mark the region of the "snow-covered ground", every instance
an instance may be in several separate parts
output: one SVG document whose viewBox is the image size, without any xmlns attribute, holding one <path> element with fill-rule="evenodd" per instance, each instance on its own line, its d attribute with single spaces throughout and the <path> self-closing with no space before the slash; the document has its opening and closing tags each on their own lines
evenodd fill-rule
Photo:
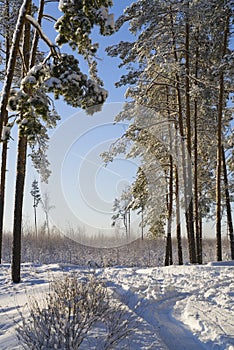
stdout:
<svg viewBox="0 0 234 350">
<path fill-rule="evenodd" d="M 197 350 L 201 349 L 218 350 L 234 350 L 234 262 L 227 261 L 222 263 L 211 263 L 201 266 L 193 266 L 189 265 L 181 266 L 142 268 L 108 267 L 94 270 L 73 265 L 51 264 L 47 265 L 23 264 L 22 269 L 22 284 L 12 284 L 10 277 L 10 264 L 0 265 L 0 350 L 6 350 L 21 349 L 15 334 L 16 323 L 19 319 L 19 308 L 23 309 L 29 294 L 37 295 L 48 290 L 49 281 L 60 274 L 76 273 L 80 276 L 89 272 L 105 280 L 107 287 L 114 291 L 114 296 L 126 304 L 130 312 L 135 314 L 138 322 L 130 343 L 126 344 L 126 349 L 138 350 L 143 349 Z"/>
</svg>

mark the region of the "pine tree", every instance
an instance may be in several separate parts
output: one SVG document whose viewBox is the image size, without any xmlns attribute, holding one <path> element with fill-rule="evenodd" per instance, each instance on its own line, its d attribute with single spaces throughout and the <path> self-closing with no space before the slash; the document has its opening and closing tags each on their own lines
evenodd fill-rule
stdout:
<svg viewBox="0 0 234 350">
<path fill-rule="evenodd" d="M 37 221 L 37 208 L 41 200 L 40 189 L 39 191 L 38 181 L 36 180 L 35 179 L 32 183 L 32 188 L 30 194 L 32 195 L 33 199 L 34 216 L 35 232 L 36 237 L 38 236 Z"/>
</svg>

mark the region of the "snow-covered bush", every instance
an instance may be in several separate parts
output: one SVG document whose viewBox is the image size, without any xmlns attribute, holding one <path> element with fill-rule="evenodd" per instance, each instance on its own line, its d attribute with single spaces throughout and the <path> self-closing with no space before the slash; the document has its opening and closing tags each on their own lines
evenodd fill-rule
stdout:
<svg viewBox="0 0 234 350">
<path fill-rule="evenodd" d="M 34 297 L 29 298 L 27 306 L 30 315 L 24 315 L 20 311 L 21 321 L 17 328 L 17 335 L 21 343 L 25 349 L 47 349 L 73 350 L 80 349 L 100 349 L 104 350 L 117 348 L 121 350 L 121 340 L 128 337 L 131 332 L 131 328 L 133 321 L 132 317 L 120 303 L 112 299 L 107 289 L 102 282 L 93 276 L 81 279 L 74 275 L 70 275 L 58 280 L 54 280 L 51 284 L 49 291 L 41 301 Z"/>
</svg>

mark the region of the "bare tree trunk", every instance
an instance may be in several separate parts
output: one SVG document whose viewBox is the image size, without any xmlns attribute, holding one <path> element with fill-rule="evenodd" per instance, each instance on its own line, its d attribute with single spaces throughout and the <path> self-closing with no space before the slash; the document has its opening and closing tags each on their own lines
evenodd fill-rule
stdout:
<svg viewBox="0 0 234 350">
<path fill-rule="evenodd" d="M 38 31 L 35 29 L 32 45 L 31 55 L 29 65 L 30 68 L 32 68 L 35 64 L 36 57 L 38 48 L 39 36 Z M 40 0 L 40 3 L 38 11 L 38 16 L 37 21 L 40 26 L 42 21 L 44 10 L 45 0 Z"/>
<path fill-rule="evenodd" d="M 168 211 L 167 230 L 166 249 L 165 262 L 165 266 L 168 266 L 173 264 L 172 245 L 172 237 L 171 233 L 172 225 L 172 220 L 173 200 L 173 159 L 171 155 L 170 156 L 170 166 L 169 185 L 168 204 Z"/>
<path fill-rule="evenodd" d="M 2 251 L 3 229 L 4 211 L 5 197 L 5 193 L 6 171 L 7 157 L 8 143 L 6 139 L 5 143 L 4 141 L 2 147 L 1 167 L 1 171 L 0 198 L 0 265 L 2 261 Z M 5 40 L 6 52 L 6 72 L 7 70 L 7 66 L 9 61 L 10 51 L 10 37 L 9 24 L 6 29 L 6 36 Z M 10 15 L 9 10 L 9 0 L 6 0 L 5 4 L 7 17 L 9 19 Z M 6 112 L 5 121 L 2 121 L 6 123 L 8 119 L 8 114 L 6 110 Z"/>
<path fill-rule="evenodd" d="M 221 223 L 221 183 L 222 161 L 222 119 L 224 100 L 224 75 L 223 70 L 220 74 L 219 83 L 219 92 L 218 107 L 217 130 L 217 154 L 216 177 L 216 247 L 217 261 L 222 261 L 222 246 Z M 229 26 L 229 22 L 230 18 L 228 14 L 226 20 L 225 27 L 224 29 L 223 46 L 222 59 L 226 52 L 228 40 Z"/>
<path fill-rule="evenodd" d="M 1 265 L 2 257 L 2 250 L 3 230 L 3 222 L 4 214 L 5 194 L 6 171 L 7 155 L 8 143 L 6 140 L 3 144 L 2 149 L 2 156 L 1 171 L 1 175 L 0 194 L 0 263 Z"/>
<path fill-rule="evenodd" d="M 185 96 L 186 104 L 186 114 L 187 136 L 187 147 L 189 159 L 187 159 L 187 177 L 188 189 L 187 191 L 188 199 L 187 203 L 188 207 L 188 215 L 189 237 L 189 245 L 190 263 L 197 263 L 196 254 L 196 248 L 194 232 L 194 228 L 193 205 L 193 200 L 192 185 L 193 181 L 192 176 L 192 170 L 191 161 L 192 157 L 191 142 L 191 122 L 190 99 L 190 56 L 190 28 L 188 15 L 187 14 L 185 29 L 186 34 L 185 51 L 185 62 L 186 76 L 185 80 L 186 92 Z M 187 4 L 189 11 L 189 1 Z"/>
<path fill-rule="evenodd" d="M 231 255 L 231 259 L 234 260 L 234 234 L 233 230 L 232 213 L 230 201 L 229 189 L 228 182 L 227 169 L 226 164 L 225 153 L 223 145 L 222 146 L 222 150 L 223 168 L 224 178 L 225 190 L 226 204 L 227 216 L 227 220 L 229 232 L 230 245 Z"/>
<path fill-rule="evenodd" d="M 176 205 L 176 234 L 177 240 L 178 258 L 178 263 L 179 265 L 183 265 L 183 256 L 182 245 L 181 232 L 180 213 L 180 202 L 179 185 L 179 181 L 177 168 L 175 168 L 175 176 L 176 182 L 175 187 Z"/>
<path fill-rule="evenodd" d="M 202 246 L 203 238 L 203 226 L 202 213 L 200 213 L 199 222 L 199 230 L 200 246 L 200 251 L 202 257 L 203 255 L 203 244 Z"/>
<path fill-rule="evenodd" d="M 37 222 L 37 216 L 36 207 L 34 204 L 34 221 L 35 229 L 35 233 L 36 239 L 38 237 Z"/>
<path fill-rule="evenodd" d="M 142 208 L 141 213 L 141 239 L 144 240 L 144 208 L 142 205 L 141 210 Z"/>
<path fill-rule="evenodd" d="M 182 247 L 181 230 L 181 226 L 180 219 L 181 221 L 180 206 L 180 197 L 179 186 L 180 186 L 179 182 L 179 178 L 177 166 L 176 164 L 175 169 L 175 187 L 176 207 L 176 233 L 177 241 L 178 259 L 178 263 L 179 265 L 183 265 L 183 252 Z M 177 133 L 178 135 L 177 125 L 175 125 L 175 152 L 177 159 L 178 157 L 178 142 Z"/>
<path fill-rule="evenodd" d="M 216 177 L 216 247 L 217 261 L 222 261 L 222 245 L 221 224 L 221 219 L 222 221 L 221 214 L 221 174 L 222 154 L 221 150 L 222 140 L 222 115 L 223 93 L 223 74 L 221 74 L 220 81 L 220 90 L 219 103 L 218 120 L 217 141 L 217 156 Z"/>
<path fill-rule="evenodd" d="M 194 103 L 194 208 L 195 230 L 196 244 L 197 262 L 202 265 L 202 237 L 200 236 L 199 219 L 199 211 L 198 190 L 198 132 L 197 128 L 198 112 L 198 103 L 197 98 L 195 98 Z M 199 55 L 198 30 L 197 32 L 197 38 L 195 56 L 195 78 L 198 79 L 198 65 Z M 197 83 L 195 80 L 195 85 L 197 85 Z"/>
<path fill-rule="evenodd" d="M 18 148 L 17 157 L 17 172 L 16 176 L 15 199 L 14 219 L 13 232 L 13 238 L 12 261 L 12 280 L 15 284 L 20 282 L 21 252 L 21 240 L 22 220 L 23 202 L 24 192 L 25 178 L 26 166 L 27 144 L 27 136 L 21 135 L 19 130 Z M 30 49 L 30 24 L 26 22 L 24 28 L 23 47 L 23 51 L 24 63 L 27 70 L 29 69 Z M 31 2 L 28 0 L 26 12 L 30 13 Z"/>
<path fill-rule="evenodd" d="M 173 158 L 171 152 L 172 154 L 172 136 L 170 120 L 171 115 L 170 114 L 170 110 L 169 105 L 170 107 L 169 98 L 169 92 L 168 87 L 166 88 L 167 104 L 168 129 L 170 150 L 169 163 L 169 182 L 168 186 L 167 203 L 167 216 L 168 214 L 167 223 L 167 232 L 166 247 L 165 262 L 165 266 L 168 266 L 173 264 L 172 242 L 172 224 L 173 202 Z"/>
<path fill-rule="evenodd" d="M 17 170 L 16 178 L 15 199 L 14 219 L 13 234 L 13 238 L 12 261 L 12 280 L 15 284 L 20 282 L 20 275 L 21 253 L 21 238 L 22 218 L 23 198 L 25 179 L 26 156 L 27 150 L 27 138 L 19 135 L 18 149 Z"/>
<path fill-rule="evenodd" d="M 128 231 L 129 239 L 130 239 L 131 225 L 131 211 L 129 208 L 128 213 Z"/>
</svg>

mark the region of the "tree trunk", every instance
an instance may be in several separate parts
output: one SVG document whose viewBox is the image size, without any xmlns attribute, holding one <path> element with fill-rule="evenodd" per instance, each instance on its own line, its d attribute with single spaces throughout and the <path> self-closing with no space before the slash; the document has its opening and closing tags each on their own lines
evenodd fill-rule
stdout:
<svg viewBox="0 0 234 350">
<path fill-rule="evenodd" d="M 32 45 L 31 55 L 29 65 L 30 69 L 31 68 L 35 65 L 36 57 L 38 48 L 39 36 L 38 31 L 35 29 Z M 40 3 L 38 11 L 38 16 L 37 21 L 40 26 L 42 21 L 44 10 L 45 0 L 41 0 Z"/>
<path fill-rule="evenodd" d="M 167 222 L 167 234 L 166 247 L 165 262 L 165 266 L 168 266 L 173 264 L 172 242 L 172 236 L 171 232 L 172 228 L 172 224 L 173 202 L 173 167 L 172 146 L 172 138 L 171 125 L 170 118 L 171 118 L 169 105 L 170 107 L 169 98 L 169 91 L 167 86 L 166 90 L 167 102 L 167 110 L 168 126 L 169 142 L 170 148 L 169 153 L 170 151 L 169 162 L 169 182 L 168 186 L 167 205 L 167 211 L 168 215 Z"/>
<path fill-rule="evenodd" d="M 168 266 L 173 264 L 172 247 L 172 237 L 171 233 L 172 225 L 172 220 L 173 200 L 173 159 L 171 155 L 170 156 L 170 166 L 169 185 L 168 204 L 168 213 L 167 232 L 166 249 L 165 262 L 165 266 Z"/>
<path fill-rule="evenodd" d="M 2 256 L 2 248 L 3 230 L 3 223 L 4 213 L 5 195 L 5 191 L 6 173 L 7 153 L 8 146 L 8 142 L 6 140 L 3 144 L 2 149 L 2 155 L 1 174 L 0 194 L 0 262 L 1 264 Z"/>
<path fill-rule="evenodd" d="M 217 261 L 222 261 L 222 247 L 221 224 L 221 183 L 222 161 L 222 120 L 224 100 L 224 75 L 223 70 L 220 74 L 219 83 L 219 94 L 218 105 L 217 112 L 218 110 L 217 127 L 217 154 L 216 177 L 216 247 Z M 229 14 L 226 19 L 225 27 L 224 29 L 223 46 L 222 59 L 226 52 L 227 47 L 228 43 L 229 23 Z"/>
<path fill-rule="evenodd" d="M 15 284 L 20 282 L 21 251 L 21 241 L 22 219 L 23 204 L 24 190 L 25 180 L 26 166 L 27 144 L 27 136 L 21 135 L 19 130 L 18 146 L 17 159 L 17 172 L 16 177 L 15 198 L 14 220 L 13 231 L 13 240 L 12 263 L 12 280 Z M 30 49 L 30 24 L 25 23 L 24 31 L 23 44 L 23 53 L 24 63 L 27 70 L 29 69 Z M 25 13 L 30 13 L 31 2 L 27 1 L 27 8 Z"/>
<path fill-rule="evenodd" d="M 37 224 L 37 216 L 36 207 L 34 204 L 34 218 L 35 232 L 35 237 L 37 238 L 38 237 Z"/>
<path fill-rule="evenodd" d="M 1 169 L 0 198 L 0 265 L 2 261 L 2 250 L 3 230 L 4 211 L 5 197 L 5 192 L 6 172 L 7 156 L 8 144 L 7 139 L 2 145 Z M 9 26 L 7 26 L 6 31 L 5 45 L 6 47 L 6 72 L 7 70 L 7 66 L 9 61 L 10 51 L 10 35 Z M 7 17 L 9 19 L 10 16 L 9 11 L 9 0 L 6 0 L 5 4 Z M 6 110 L 5 120 L 5 124 L 6 123 L 8 119 L 8 114 Z"/>
<path fill-rule="evenodd" d="M 195 98 L 194 103 L 194 210 L 195 230 L 196 244 L 197 262 L 202 265 L 202 240 L 200 235 L 199 220 L 199 211 L 198 190 L 198 130 L 197 126 L 198 116 L 198 103 L 197 98 Z M 195 78 L 198 79 L 198 65 L 199 55 L 198 30 L 197 32 L 197 37 L 195 57 Z M 197 83 L 195 80 L 195 85 L 197 85 Z"/>
<path fill-rule="evenodd" d="M 222 115 L 223 93 L 223 74 L 221 74 L 220 81 L 220 87 L 218 115 L 218 120 L 217 141 L 217 155 L 216 176 L 216 247 L 217 261 L 222 261 L 222 246 L 221 225 L 221 175 L 222 153 L 221 147 L 222 145 Z"/>
<path fill-rule="evenodd" d="M 131 225 L 131 211 L 129 208 L 128 213 L 128 231 L 129 239 L 130 239 Z"/>
<path fill-rule="evenodd" d="M 223 168 L 224 177 L 225 191 L 226 203 L 227 217 L 227 221 L 229 233 L 230 243 L 231 255 L 231 259 L 234 260 L 234 234 L 233 229 L 232 214 L 230 200 L 229 189 L 228 182 L 227 169 L 226 164 L 225 153 L 223 145 L 222 146 L 222 150 Z"/>
<path fill-rule="evenodd" d="M 142 204 L 141 211 L 141 238 L 143 242 L 144 239 L 144 208 Z"/>
<path fill-rule="evenodd" d="M 175 187 L 176 205 L 176 234 L 177 240 L 178 258 L 178 263 L 179 265 L 183 265 L 183 257 L 182 244 L 181 233 L 180 214 L 180 202 L 179 185 L 179 181 L 177 168 L 175 168 L 175 176 L 176 182 Z"/>
<path fill-rule="evenodd" d="M 188 155 L 187 164 L 187 181 L 188 187 L 187 192 L 188 198 L 187 203 L 188 207 L 185 208 L 188 210 L 189 241 L 189 245 L 190 263 L 197 263 L 196 254 L 196 248 L 194 232 L 194 228 L 193 205 L 193 200 L 192 185 L 193 181 L 192 176 L 192 170 L 191 161 L 192 157 L 191 142 L 191 122 L 190 99 L 190 56 L 190 28 L 188 15 L 187 14 L 185 29 L 186 34 L 185 47 L 185 64 L 186 74 L 185 81 L 186 91 L 185 95 L 186 105 L 186 116 L 187 136 L 186 134 Z M 189 11 L 189 1 L 187 5 Z"/>
<path fill-rule="evenodd" d="M 20 275 L 21 253 L 21 239 L 22 217 L 23 199 L 25 179 L 26 158 L 27 150 L 27 138 L 24 136 L 19 136 L 18 147 L 17 170 L 16 178 L 15 199 L 14 217 L 13 236 L 12 264 L 12 280 L 15 284 L 20 282 Z"/>
</svg>

